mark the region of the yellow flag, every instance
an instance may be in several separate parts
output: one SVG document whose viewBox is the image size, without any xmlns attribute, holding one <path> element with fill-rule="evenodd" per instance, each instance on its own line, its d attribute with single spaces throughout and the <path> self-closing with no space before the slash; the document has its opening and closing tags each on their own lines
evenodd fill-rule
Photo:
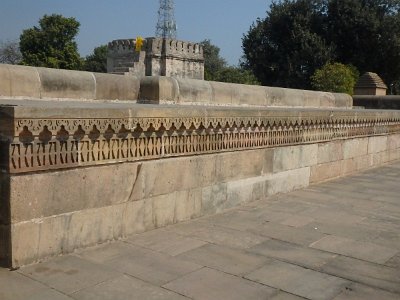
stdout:
<svg viewBox="0 0 400 300">
<path fill-rule="evenodd" d="M 140 52 L 143 44 L 143 40 L 144 41 L 142 37 L 140 36 L 139 35 L 136 39 L 136 45 L 135 50 L 138 52 Z"/>
</svg>

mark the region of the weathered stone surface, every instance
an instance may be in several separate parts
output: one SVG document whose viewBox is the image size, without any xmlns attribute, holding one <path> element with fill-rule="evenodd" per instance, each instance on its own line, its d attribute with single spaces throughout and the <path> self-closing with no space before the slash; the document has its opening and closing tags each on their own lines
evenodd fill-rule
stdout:
<svg viewBox="0 0 400 300">
<path fill-rule="evenodd" d="M 72 294 L 72 298 L 79 300 L 104 300 L 111 299 L 118 300 L 135 299 L 158 300 L 184 300 L 188 298 L 162 288 L 154 286 L 141 280 L 123 274 L 122 276 L 103 282 L 95 286 L 89 287 Z"/>
<path fill-rule="evenodd" d="M 18 271 L 28 277 L 29 277 L 44 283 L 48 286 L 56 289 L 66 294 L 71 294 L 82 289 L 105 281 L 119 276 L 121 274 L 104 266 L 92 263 L 86 260 L 74 256 L 58 257 L 51 261 L 26 267 Z"/>
<path fill-rule="evenodd" d="M 107 100 L 111 99 L 120 100 L 131 100 L 136 101 L 138 98 L 140 86 L 140 80 L 133 76 L 121 76 L 108 74 L 98 73 L 93 73 L 95 79 L 96 87 L 95 100 Z"/>
<path fill-rule="evenodd" d="M 387 150 L 388 148 L 388 137 L 386 136 L 377 136 L 373 137 L 369 137 L 368 142 L 368 154 L 370 154 L 382 152 Z"/>
<path fill-rule="evenodd" d="M 10 76 L 10 87 L 12 97 L 22 97 L 24 96 L 30 98 L 41 98 L 42 94 L 42 90 L 40 78 L 38 71 L 36 68 L 21 66 L 2 65 L 2 67 L 8 68 Z M 0 94 L 3 94 L 2 91 Z"/>
<path fill-rule="evenodd" d="M 399 252 L 397 249 L 392 249 L 384 247 L 371 243 L 362 242 L 350 239 L 337 236 L 330 235 L 323 238 L 311 244 L 310 247 L 322 250 L 344 255 L 368 261 L 382 264 L 389 260 L 392 257 Z"/>
<path fill-rule="evenodd" d="M 234 300 L 238 299 L 257 299 L 268 298 L 275 294 L 276 290 L 266 286 L 231 275 L 207 268 L 202 268 L 202 269 L 175 280 L 163 286 L 168 289 L 193 299 L 210 299 L 230 299 Z"/>
<path fill-rule="evenodd" d="M 363 138 L 359 139 L 353 139 L 345 140 L 343 143 L 343 158 L 346 159 L 352 158 L 365 155 L 368 154 L 368 147 L 369 139 L 367 138 Z"/>
<path fill-rule="evenodd" d="M 274 107 L 323 107 L 348 108 L 352 107 L 352 99 L 349 95 L 343 94 L 338 94 L 271 87 L 254 86 L 228 83 L 213 82 L 184 78 L 172 78 L 156 77 L 144 77 L 141 82 L 141 86 L 140 101 L 148 102 L 161 103 L 196 104 L 216 105 Z"/>
<path fill-rule="evenodd" d="M 305 298 L 310 299 L 323 299 L 330 300 L 344 290 L 346 286 L 350 286 L 350 282 L 341 278 L 328 275 L 283 262 L 272 260 L 264 266 L 259 269 L 252 272 L 245 277 L 249 279 Z"/>
<path fill-rule="evenodd" d="M 331 142 L 318 144 L 318 164 L 320 164 L 341 160 L 343 160 L 343 156 L 342 141 L 333 141 Z"/>
<path fill-rule="evenodd" d="M 206 266 L 229 274 L 242 276 L 262 266 L 267 260 L 267 258 L 262 256 L 235 249 L 213 244 L 208 244 L 186 252 L 179 255 L 178 258 L 194 262 L 200 265 Z M 235 261 L 234 265 L 231 261 Z"/>
<path fill-rule="evenodd" d="M 279 147 L 274 150 L 273 168 L 274 173 L 306 167 L 316 165 L 317 163 L 318 151 L 318 147 L 317 143 L 312 145 L 295 146 L 283 147 Z"/>
</svg>

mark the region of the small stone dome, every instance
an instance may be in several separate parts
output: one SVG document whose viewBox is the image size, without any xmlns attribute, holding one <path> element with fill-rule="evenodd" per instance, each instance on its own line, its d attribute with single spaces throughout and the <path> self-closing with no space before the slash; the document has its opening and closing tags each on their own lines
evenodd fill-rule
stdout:
<svg viewBox="0 0 400 300">
<path fill-rule="evenodd" d="M 383 81 L 376 73 L 371 72 L 367 72 L 361 76 L 358 81 L 356 85 L 355 84 L 354 93 L 356 95 L 386 95 L 387 86 L 386 85 Z"/>
</svg>

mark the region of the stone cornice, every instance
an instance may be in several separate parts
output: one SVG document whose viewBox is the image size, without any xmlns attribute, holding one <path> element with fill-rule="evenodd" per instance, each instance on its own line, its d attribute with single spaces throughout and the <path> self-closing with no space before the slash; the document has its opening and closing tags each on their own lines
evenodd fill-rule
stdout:
<svg viewBox="0 0 400 300">
<path fill-rule="evenodd" d="M 3 155 L 1 166 L 4 172 L 17 173 L 78 167 L 143 160 L 241 150 L 323 142 L 338 139 L 386 134 L 400 132 L 400 112 L 396 111 L 344 110 L 264 109 L 263 110 L 201 107 L 147 106 L 133 105 L 106 107 L 92 105 L 92 108 L 84 107 L 59 108 L 45 107 L 0 107 L 1 124 L 1 151 Z"/>
</svg>

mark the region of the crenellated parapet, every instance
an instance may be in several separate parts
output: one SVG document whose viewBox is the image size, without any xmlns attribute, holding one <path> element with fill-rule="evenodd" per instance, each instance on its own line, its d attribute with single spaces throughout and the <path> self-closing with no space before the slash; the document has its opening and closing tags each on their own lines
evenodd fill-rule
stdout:
<svg viewBox="0 0 400 300">
<path fill-rule="evenodd" d="M 198 43 L 151 37 L 145 39 L 142 48 L 142 52 L 136 52 L 134 39 L 128 39 L 116 40 L 109 43 L 108 48 L 108 59 L 107 68 L 108 72 L 123 74 L 143 72 L 142 76 L 168 76 L 180 78 L 204 79 L 204 56 L 202 46 Z M 142 64 L 145 64 L 145 71 L 142 70 Z"/>
</svg>

